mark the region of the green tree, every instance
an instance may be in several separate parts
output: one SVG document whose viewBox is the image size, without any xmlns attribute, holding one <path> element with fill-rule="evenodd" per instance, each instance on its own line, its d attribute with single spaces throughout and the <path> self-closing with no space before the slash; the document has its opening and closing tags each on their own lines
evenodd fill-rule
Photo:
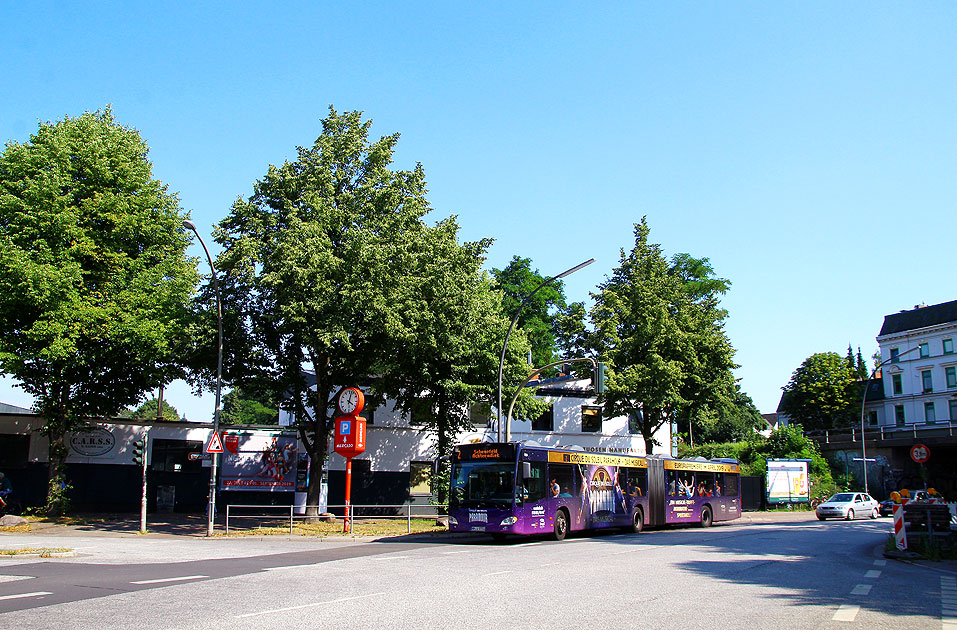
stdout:
<svg viewBox="0 0 957 630">
<path fill-rule="evenodd" d="M 189 316 L 188 302 L 197 279 L 194 261 L 186 257 L 187 238 L 181 227 L 182 216 L 177 199 L 161 182 L 153 178 L 146 145 L 134 129 L 118 125 L 109 109 L 42 125 L 27 143 L 8 143 L 0 157 L 0 368 L 35 398 L 34 408 L 44 419 L 42 432 L 50 441 L 48 512 L 57 513 L 66 508 L 65 434 L 98 418 L 113 416 L 141 399 L 142 394 L 182 375 L 178 357 Z"/>
<path fill-rule="evenodd" d="M 848 360 L 833 352 L 812 354 L 797 368 L 784 388 L 780 410 L 789 416 L 792 423 L 801 425 L 807 430 L 825 430 L 849 426 L 859 420 L 861 398 L 859 389 L 852 386 L 855 381 L 856 371 L 849 367 Z"/>
<path fill-rule="evenodd" d="M 237 386 L 224 395 L 222 402 L 221 421 L 228 424 L 245 425 L 274 425 L 278 424 L 279 407 L 268 395 L 257 397 Z"/>
<path fill-rule="evenodd" d="M 227 350 L 225 370 L 232 385 L 270 395 L 295 416 L 297 428 L 314 470 L 320 470 L 327 456 L 327 443 L 334 426 L 334 396 L 340 387 L 364 383 L 373 375 L 371 395 L 397 398 L 408 411 L 415 401 L 445 389 L 457 389 L 462 372 L 447 374 L 430 366 L 429 352 L 444 345 L 443 321 L 476 313 L 469 297 L 446 284 L 468 278 L 471 287 L 477 281 L 468 275 L 485 244 L 466 244 L 464 252 L 453 245 L 456 226 L 450 220 L 430 228 L 423 219 L 430 210 L 422 165 L 408 171 L 390 169 L 397 134 L 369 141 L 370 121 L 363 120 L 360 112 L 337 113 L 332 107 L 313 146 L 299 149 L 296 161 L 270 167 L 248 199 L 238 199 L 215 233 L 223 249 L 218 259 L 228 338 L 240 340 Z M 419 377 L 431 379 L 432 388 L 410 391 L 422 383 L 395 375 L 410 365 L 433 371 Z M 318 476 L 312 476 L 306 502 L 315 507 L 319 500 Z M 457 401 L 468 397 L 474 384 L 470 381 L 454 394 Z M 443 350 L 469 358 L 469 348 L 451 347 Z M 469 303 L 461 308 L 440 301 L 460 298 Z M 437 277 L 448 257 L 452 257 L 449 272 Z M 453 337 L 459 345 L 471 328 Z M 419 339 L 419 333 L 436 335 L 435 339 Z"/>
<path fill-rule="evenodd" d="M 145 421 L 155 421 L 158 419 L 159 399 L 155 397 L 151 397 L 133 411 L 120 412 L 120 416 Z M 187 420 L 178 411 L 174 406 L 163 400 L 162 405 L 163 411 L 161 421 L 174 421 Z"/>
<path fill-rule="evenodd" d="M 655 445 L 654 432 L 671 419 L 690 418 L 731 398 L 734 392 L 733 349 L 724 331 L 726 312 L 719 307 L 719 297 L 730 283 L 715 277 L 706 259 L 697 260 L 684 255 L 676 257 L 670 265 L 658 245 L 648 242 L 649 229 L 644 218 L 635 227 L 635 246 L 629 253 L 622 250 L 620 264 L 594 295 L 595 304 L 590 313 L 593 330 L 590 343 L 596 355 L 609 365 L 607 389 L 601 399 L 608 417 L 630 414 L 638 417 L 647 452 Z"/>
<path fill-rule="evenodd" d="M 532 365 L 538 367 L 547 365 L 557 360 L 555 353 L 557 325 L 556 314 L 566 308 L 562 280 L 555 280 L 544 286 L 527 301 L 521 311 L 516 324 L 526 335 L 531 343 Z M 505 268 L 492 270 L 495 281 L 495 288 L 503 292 L 502 307 L 509 322 L 513 319 L 521 304 L 547 277 L 531 269 L 531 259 L 515 256 Z"/>
<path fill-rule="evenodd" d="M 696 444 L 731 442 L 753 440 L 758 435 L 757 431 L 767 429 L 767 423 L 758 410 L 750 396 L 741 391 L 739 384 L 735 383 L 734 394 L 731 399 L 723 400 L 713 408 L 709 407 L 705 412 L 699 415 L 694 426 Z"/>
</svg>

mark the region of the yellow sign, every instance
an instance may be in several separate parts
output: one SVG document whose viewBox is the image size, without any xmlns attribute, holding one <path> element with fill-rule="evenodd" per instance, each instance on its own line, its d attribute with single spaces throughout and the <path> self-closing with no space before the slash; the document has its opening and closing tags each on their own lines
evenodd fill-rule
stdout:
<svg viewBox="0 0 957 630">
<path fill-rule="evenodd" d="M 740 466 L 736 464 L 724 464 L 705 462 L 674 460 L 664 460 L 664 468 L 667 470 L 680 470 L 729 473 L 740 473 Z"/>
<path fill-rule="evenodd" d="M 647 460 L 641 458 L 622 456 L 591 453 L 579 452 L 564 452 L 548 451 L 548 463 L 563 463 L 593 465 L 600 465 L 621 466 L 641 468 L 647 468 Z"/>
</svg>

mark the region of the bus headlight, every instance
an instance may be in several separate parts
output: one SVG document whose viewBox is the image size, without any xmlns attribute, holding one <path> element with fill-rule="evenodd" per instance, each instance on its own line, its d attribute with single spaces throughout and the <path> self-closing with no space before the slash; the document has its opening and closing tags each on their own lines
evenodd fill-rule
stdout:
<svg viewBox="0 0 957 630">
<path fill-rule="evenodd" d="M 456 526 L 459 524 L 458 523 L 457 519 L 451 516 L 449 518 L 449 524 L 452 526 Z"/>
<path fill-rule="evenodd" d="M 508 517 L 501 521 L 501 526 L 510 526 L 516 524 L 518 520 L 516 516 L 510 516 L 512 517 Z"/>
</svg>

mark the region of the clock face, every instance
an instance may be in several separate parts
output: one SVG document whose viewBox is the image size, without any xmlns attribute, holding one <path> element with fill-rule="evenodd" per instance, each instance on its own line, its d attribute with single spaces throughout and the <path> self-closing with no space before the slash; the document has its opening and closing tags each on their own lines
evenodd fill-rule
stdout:
<svg viewBox="0 0 957 630">
<path fill-rule="evenodd" d="M 338 407 L 341 413 L 349 415 L 360 413 L 364 400 L 361 390 L 354 388 L 345 388 L 340 393 L 338 399 Z"/>
</svg>

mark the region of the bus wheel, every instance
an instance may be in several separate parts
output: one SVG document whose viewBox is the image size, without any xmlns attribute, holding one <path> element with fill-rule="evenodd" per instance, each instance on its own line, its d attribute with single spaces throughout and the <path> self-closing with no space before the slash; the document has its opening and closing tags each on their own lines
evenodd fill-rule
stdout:
<svg viewBox="0 0 957 630">
<path fill-rule="evenodd" d="M 701 527 L 706 528 L 711 526 L 713 519 L 711 508 L 709 506 L 705 506 L 702 508 L 700 522 Z"/>
<path fill-rule="evenodd" d="M 553 536 L 556 541 L 560 541 L 564 540 L 568 532 L 568 518 L 566 512 L 561 509 L 556 512 L 554 520 L 554 531 Z"/>
<path fill-rule="evenodd" d="M 643 514 L 640 508 L 635 511 L 633 520 L 633 524 L 631 529 L 633 533 L 638 534 L 642 532 L 643 526 Z"/>
</svg>

